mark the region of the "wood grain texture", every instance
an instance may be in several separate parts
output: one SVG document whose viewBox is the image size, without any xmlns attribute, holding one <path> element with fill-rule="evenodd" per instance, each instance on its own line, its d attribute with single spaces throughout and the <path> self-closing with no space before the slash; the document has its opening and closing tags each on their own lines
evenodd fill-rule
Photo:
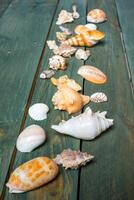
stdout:
<svg viewBox="0 0 134 200">
<path fill-rule="evenodd" d="M 95 48 L 92 49 L 92 56 L 90 62 L 86 62 L 86 64 L 90 64 L 97 67 L 103 71 L 108 76 L 108 80 L 107 84 L 100 86 L 85 81 L 84 90 L 87 95 L 88 91 L 91 94 L 98 91 L 104 91 L 108 97 L 108 102 L 100 104 L 96 104 L 94 103 L 90 104 L 93 111 L 98 111 L 96 110 L 104 111 L 104 110 L 108 111 L 108 117 L 114 119 L 114 126 L 109 130 L 104 133 L 98 138 L 93 141 L 87 142 L 82 141 L 82 150 L 90 152 L 95 156 L 95 161 L 81 169 L 80 184 L 80 190 L 79 199 L 84 200 L 86 199 L 91 200 L 133 200 L 134 196 L 134 166 L 133 168 L 134 160 L 134 132 L 133 134 L 134 117 L 133 113 L 134 107 L 132 95 L 130 87 L 128 74 L 126 62 L 124 52 L 120 35 L 120 28 L 118 23 L 116 6 L 113 0 L 108 1 L 106 0 L 97 0 L 95 1 L 91 0 L 88 4 L 88 10 L 94 8 L 98 8 L 102 9 L 107 13 L 108 21 L 104 23 L 99 25 L 100 30 L 104 31 L 106 33 L 106 37 L 103 43 L 98 44 Z"/>
<path fill-rule="evenodd" d="M 134 50 L 133 42 L 134 36 L 134 26 L 132 22 L 134 17 L 134 1 L 130 0 L 126 1 L 120 0 L 116 0 L 117 10 L 120 24 L 123 36 L 125 46 L 126 50 L 126 54 L 128 59 L 129 67 L 131 72 L 130 77 L 130 82 L 132 81 L 134 87 L 134 85 L 134 53 L 133 54 Z"/>
<path fill-rule="evenodd" d="M 0 195 L 3 187 L 8 170 L 9 166 L 16 140 L 20 127 L 26 105 L 29 94 L 34 76 L 35 75 L 45 39 L 49 30 L 49 27 L 51 23 L 52 17 L 56 7 L 57 1 L 50 1 L 48 5 L 45 0 L 41 1 L 14 0 L 6 11 L 0 19 L 0 67 L 1 71 L 0 76 L 0 97 L 1 95 L 0 104 L 0 167 L 1 171 L 0 176 Z M 47 5 L 47 11 L 45 9 Z"/>
<path fill-rule="evenodd" d="M 34 151 L 30 153 L 26 154 L 18 152 L 17 153 L 15 161 L 13 168 L 28 160 L 29 160 L 38 156 L 44 155 L 48 156 L 52 158 L 54 157 L 64 149 L 69 148 L 76 149 L 80 149 L 80 140 L 79 140 L 66 136 L 60 134 L 51 129 L 51 124 L 57 124 L 63 120 L 70 118 L 66 112 L 62 111 L 54 110 L 54 106 L 52 104 L 51 100 L 53 96 L 57 89 L 50 82 L 50 80 L 42 80 L 38 77 L 34 93 L 32 100 L 31 105 L 35 103 L 40 102 L 46 103 L 50 107 L 50 111 L 48 115 L 48 119 L 42 122 L 36 122 L 28 116 L 26 122 L 25 126 L 35 123 L 40 125 L 46 130 L 47 136 L 47 140 L 45 144 L 38 148 Z M 78 175 L 79 170 L 66 170 L 60 167 L 60 172 L 58 177 L 52 182 L 42 187 L 30 192 L 22 194 L 9 194 L 7 189 L 6 192 L 5 199 L 20 199 L 18 200 L 25 199 L 32 199 L 37 200 L 41 199 L 48 200 L 72 200 L 77 199 Z M 55 39 L 56 31 L 60 31 L 56 23 L 57 17 L 61 9 L 71 10 L 72 4 L 77 4 L 81 17 L 80 19 L 74 21 L 74 23 L 66 24 L 66 27 L 68 27 L 72 30 L 77 24 L 81 23 L 85 23 L 86 9 L 86 1 L 82 1 L 74 0 L 70 2 L 66 0 L 60 2 L 51 28 L 50 33 L 48 40 Z M 82 86 L 83 82 L 82 78 L 76 73 L 79 66 L 83 64 L 83 61 L 80 61 L 73 57 L 68 60 L 68 69 L 65 71 L 57 71 L 55 77 L 67 74 L 70 77 L 74 79 Z M 52 53 L 46 45 L 42 62 L 42 66 L 40 70 L 40 74 L 45 68 L 46 70 L 48 67 L 49 58 L 53 55 Z"/>
</svg>

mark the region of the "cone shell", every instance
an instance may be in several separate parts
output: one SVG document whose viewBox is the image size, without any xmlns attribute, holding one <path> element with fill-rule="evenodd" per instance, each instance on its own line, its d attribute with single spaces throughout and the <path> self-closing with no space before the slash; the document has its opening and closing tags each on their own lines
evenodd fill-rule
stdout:
<svg viewBox="0 0 134 200">
<path fill-rule="evenodd" d="M 51 82 L 59 88 L 57 89 L 68 87 L 76 91 L 77 91 L 81 90 L 81 86 L 77 83 L 76 84 L 75 80 L 71 79 L 69 79 L 67 75 L 66 75 L 59 77 L 59 79 L 51 78 Z"/>
<path fill-rule="evenodd" d="M 95 23 L 99 23 L 103 22 L 107 20 L 106 15 L 104 11 L 99 9 L 94 9 L 90 11 L 87 16 L 87 21 L 90 22 Z"/>
<path fill-rule="evenodd" d="M 74 90 L 70 88 L 66 87 L 67 88 L 63 88 L 57 91 L 54 95 L 52 99 L 52 101 L 55 107 L 55 109 L 64 110 L 68 112 L 69 114 L 78 112 L 79 111 L 83 108 L 83 106 L 87 104 L 89 101 L 89 96 L 82 95 L 77 92 Z"/>
<path fill-rule="evenodd" d="M 54 161 L 47 157 L 38 157 L 25 163 L 21 165 L 17 168 L 14 171 L 11 175 L 7 184 L 6 185 L 8 188 L 9 186 L 9 192 L 12 193 L 20 193 L 28 191 L 34 189 L 43 185 L 54 179 L 58 173 L 58 167 L 56 163 Z"/>
<path fill-rule="evenodd" d="M 64 40 L 64 44 L 70 45 L 73 46 L 86 46 L 91 47 L 97 43 L 98 42 L 91 39 L 90 40 L 90 36 L 88 32 L 83 33 L 85 34 L 74 35 L 76 36 L 72 37 L 69 39 L 65 41 Z"/>
<path fill-rule="evenodd" d="M 83 65 L 85 66 L 82 66 L 79 68 L 78 73 L 80 75 L 87 80 L 93 83 L 99 84 L 103 84 L 107 81 L 107 77 L 106 76 L 102 71 L 95 67 L 87 65 Z"/>
</svg>

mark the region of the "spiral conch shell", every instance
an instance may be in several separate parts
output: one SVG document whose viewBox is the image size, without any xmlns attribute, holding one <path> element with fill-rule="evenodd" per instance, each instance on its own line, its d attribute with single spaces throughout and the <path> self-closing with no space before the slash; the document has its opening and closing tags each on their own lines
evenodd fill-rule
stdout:
<svg viewBox="0 0 134 200">
<path fill-rule="evenodd" d="M 21 165 L 17 168 L 14 171 L 10 176 L 8 183 L 5 185 L 9 188 L 9 192 L 12 193 L 21 193 L 32 190 L 41 186 L 51 181 L 57 176 L 58 172 L 58 167 L 56 163 L 54 161 L 47 157 L 38 157 L 36 158 L 31 160 Z"/>
<path fill-rule="evenodd" d="M 108 113 L 106 111 L 93 113 L 91 109 L 88 107 L 85 111 L 85 112 L 75 117 L 73 117 L 67 121 L 64 121 L 62 122 L 58 125 L 52 125 L 52 127 L 51 128 L 63 134 L 66 134 L 80 139 L 87 140 L 91 140 L 95 138 L 101 134 L 104 131 L 113 125 L 113 119 L 108 119 L 104 116 Z"/>
<path fill-rule="evenodd" d="M 70 38 L 70 39 L 64 41 L 64 45 L 65 44 L 73 46 L 84 46 L 91 47 L 96 44 L 99 40 L 102 40 L 105 36 L 105 34 L 104 33 L 97 30 L 93 30 L 85 32 L 83 34 L 75 35 L 75 36 Z"/>
<path fill-rule="evenodd" d="M 62 70 L 65 70 L 67 67 L 66 62 L 66 58 L 61 57 L 63 56 L 57 55 L 55 55 L 51 58 L 49 58 L 49 67 L 54 70 L 60 70 L 58 69 Z"/>
<path fill-rule="evenodd" d="M 80 91 L 82 89 L 80 85 L 79 84 L 74 81 L 76 80 L 70 79 L 69 79 L 67 75 L 65 75 L 58 78 L 59 79 L 53 78 L 51 78 L 51 82 L 55 85 L 56 85 L 58 89 L 62 89 L 63 88 L 68 87 L 76 91 Z"/>
<path fill-rule="evenodd" d="M 59 89 L 54 95 L 52 99 L 52 101 L 55 107 L 55 109 L 64 110 L 68 112 L 69 114 L 78 112 L 79 111 L 83 108 L 83 106 L 87 104 L 88 103 L 90 99 L 89 96 L 82 95 L 80 94 L 76 91 L 68 87 L 64 87 L 66 88 Z"/>
<path fill-rule="evenodd" d="M 87 16 L 87 21 L 89 22 L 96 23 L 100 23 L 106 21 L 107 19 L 106 15 L 104 11 L 99 9 L 94 9 L 90 11 Z"/>
</svg>

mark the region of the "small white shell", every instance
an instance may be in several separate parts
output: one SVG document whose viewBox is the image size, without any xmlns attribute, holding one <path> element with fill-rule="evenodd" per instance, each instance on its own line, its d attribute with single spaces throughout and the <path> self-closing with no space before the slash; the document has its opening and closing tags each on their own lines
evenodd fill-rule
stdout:
<svg viewBox="0 0 134 200">
<path fill-rule="evenodd" d="M 45 70 L 40 74 L 40 78 L 43 79 L 48 79 L 52 77 L 55 73 L 53 70 Z"/>
<path fill-rule="evenodd" d="M 102 92 L 98 92 L 93 94 L 92 94 L 90 98 L 91 101 L 96 103 L 105 102 L 107 101 L 107 96 Z"/>
<path fill-rule="evenodd" d="M 33 118 L 33 119 L 38 121 L 43 120 L 47 118 L 47 113 L 49 110 L 48 106 L 45 104 L 41 103 L 37 103 L 35 104 L 30 107 L 28 112 L 31 118 Z"/>
<path fill-rule="evenodd" d="M 97 28 L 97 26 L 95 24 L 89 23 L 84 26 L 90 29 L 88 30 L 96 30 Z"/>
<path fill-rule="evenodd" d="M 61 70 L 65 70 L 67 67 L 66 62 L 66 58 L 63 57 L 59 55 L 55 55 L 50 58 L 49 59 L 49 67 L 54 70 L 59 70 L 57 69 Z"/>
<path fill-rule="evenodd" d="M 56 44 L 55 40 L 49 40 L 48 39 L 47 44 L 50 50 L 53 50 L 58 48 L 57 44 Z"/>
<path fill-rule="evenodd" d="M 77 12 L 77 8 L 76 5 L 73 5 L 72 8 L 73 12 L 72 15 L 74 19 L 78 19 L 80 16 L 81 15 Z"/>
<path fill-rule="evenodd" d="M 67 35 L 71 35 L 72 33 L 69 29 L 62 26 L 59 26 L 60 30 L 65 34 Z"/>
<path fill-rule="evenodd" d="M 88 50 L 86 50 L 86 51 L 82 49 L 78 49 L 75 54 L 75 57 L 80 60 L 80 59 L 85 60 L 87 60 L 90 55 L 90 51 Z"/>
<path fill-rule="evenodd" d="M 21 132 L 17 139 L 16 145 L 17 149 L 21 152 L 30 152 L 37 147 L 42 144 L 46 140 L 46 136 L 45 132 L 43 128 L 37 125 L 30 125 Z"/>
</svg>

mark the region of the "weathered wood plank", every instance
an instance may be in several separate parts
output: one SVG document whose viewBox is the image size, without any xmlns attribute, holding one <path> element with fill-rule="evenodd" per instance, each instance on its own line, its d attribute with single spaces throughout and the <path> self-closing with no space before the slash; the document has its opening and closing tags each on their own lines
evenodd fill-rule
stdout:
<svg viewBox="0 0 134 200">
<path fill-rule="evenodd" d="M 91 108 L 95 111 L 99 110 L 101 111 L 108 110 L 108 117 L 114 118 L 114 126 L 109 130 L 94 141 L 87 141 L 82 143 L 82 150 L 90 152 L 95 156 L 95 161 L 90 164 L 84 168 L 81 169 L 80 184 L 80 195 L 79 199 L 84 200 L 86 199 L 91 200 L 125 200 L 127 199 L 132 200 L 134 196 L 134 170 L 133 166 L 134 160 L 134 140 L 133 127 L 134 117 L 133 112 L 134 108 L 132 96 L 130 88 L 128 74 L 124 52 L 120 36 L 120 32 L 118 23 L 117 16 L 116 6 L 113 0 L 108 1 L 106 0 L 97 0 L 95 1 L 91 0 L 88 4 L 88 10 L 95 8 L 100 8 L 106 11 L 108 19 L 107 23 L 100 24 L 99 28 L 107 34 L 105 40 L 102 44 L 98 44 L 95 48 L 92 49 L 92 56 L 90 61 L 85 64 L 90 64 L 98 67 L 107 74 L 108 78 L 107 84 L 101 86 L 92 84 L 86 81 L 85 80 L 84 90 L 87 95 L 88 91 L 90 95 L 91 94 L 97 91 L 101 91 L 105 92 L 108 97 L 108 102 L 100 104 L 91 104 Z"/>
<path fill-rule="evenodd" d="M 14 0 L 1 18 L 0 21 L 0 67 L 1 71 L 0 76 L 0 97 L 1 95 L 0 105 L 0 167 L 1 171 L 0 176 L 0 195 L 3 187 L 8 170 L 16 139 L 19 131 L 27 101 L 32 84 L 33 79 L 36 72 L 42 49 L 44 45 L 44 41 L 47 36 L 55 8 L 57 4 L 57 1 L 49 1 L 49 4 L 46 0 L 40 1 Z"/>
<path fill-rule="evenodd" d="M 118 15 L 121 28 L 123 34 L 124 44 L 125 42 L 126 54 L 128 59 L 129 67 L 131 72 L 130 77 L 130 81 L 132 81 L 134 87 L 134 55 L 133 56 L 134 49 L 133 42 L 134 30 L 134 26 L 132 22 L 132 21 L 134 17 L 134 1 L 130 0 L 126 1 L 121 0 L 117 0 L 116 2 Z"/>
<path fill-rule="evenodd" d="M 15 163 L 13 167 L 14 168 L 24 162 L 38 156 L 45 155 L 53 157 L 58 153 L 60 153 L 63 149 L 67 148 L 78 149 L 80 148 L 80 141 L 76 139 L 66 136 L 61 135 L 57 133 L 50 128 L 52 124 L 58 124 L 61 120 L 65 120 L 70 117 L 64 112 L 54 110 L 51 101 L 52 97 L 56 90 L 56 89 L 50 82 L 50 80 L 46 80 L 44 81 L 39 79 L 39 76 L 36 83 L 36 86 L 32 100 L 31 104 L 39 102 L 44 102 L 49 106 L 50 110 L 48 117 L 48 119 L 40 123 L 36 123 L 42 126 L 46 130 L 47 134 L 47 140 L 45 145 L 43 145 L 32 152 L 27 154 L 17 152 Z M 55 199 L 73 200 L 77 199 L 78 175 L 78 170 L 69 170 L 65 171 L 64 169 L 60 168 L 60 172 L 58 177 L 51 183 L 45 186 L 30 192 L 22 194 L 9 194 L 7 189 L 6 192 L 5 199 L 20 199 L 18 200 L 25 199 L 35 199 L 33 200 L 40 199 L 51 199 L 57 200 Z M 56 31 L 59 31 L 58 27 L 55 23 L 58 15 L 61 9 L 65 9 L 70 10 L 73 3 L 78 5 L 79 12 L 82 17 L 78 20 L 71 24 L 68 24 L 67 27 L 73 29 L 76 24 L 85 23 L 86 9 L 86 1 L 80 1 L 76 0 L 70 1 L 66 0 L 64 1 L 60 1 L 50 32 L 49 39 L 55 39 L 55 35 Z M 77 70 L 79 66 L 83 64 L 83 61 L 78 61 L 73 57 L 68 60 L 68 69 L 64 72 L 61 71 L 56 73 L 56 77 L 66 74 L 74 79 L 82 85 L 83 81 L 81 77 L 76 74 Z M 48 67 L 48 59 L 52 56 L 52 52 L 50 52 L 47 46 L 46 46 L 42 63 L 42 68 L 41 66 L 40 72 Z M 35 121 L 31 120 L 28 115 L 25 126 L 35 123 Z"/>
<path fill-rule="evenodd" d="M 0 16 L 3 14 L 11 2 L 13 0 L 0 0 Z"/>
</svg>

